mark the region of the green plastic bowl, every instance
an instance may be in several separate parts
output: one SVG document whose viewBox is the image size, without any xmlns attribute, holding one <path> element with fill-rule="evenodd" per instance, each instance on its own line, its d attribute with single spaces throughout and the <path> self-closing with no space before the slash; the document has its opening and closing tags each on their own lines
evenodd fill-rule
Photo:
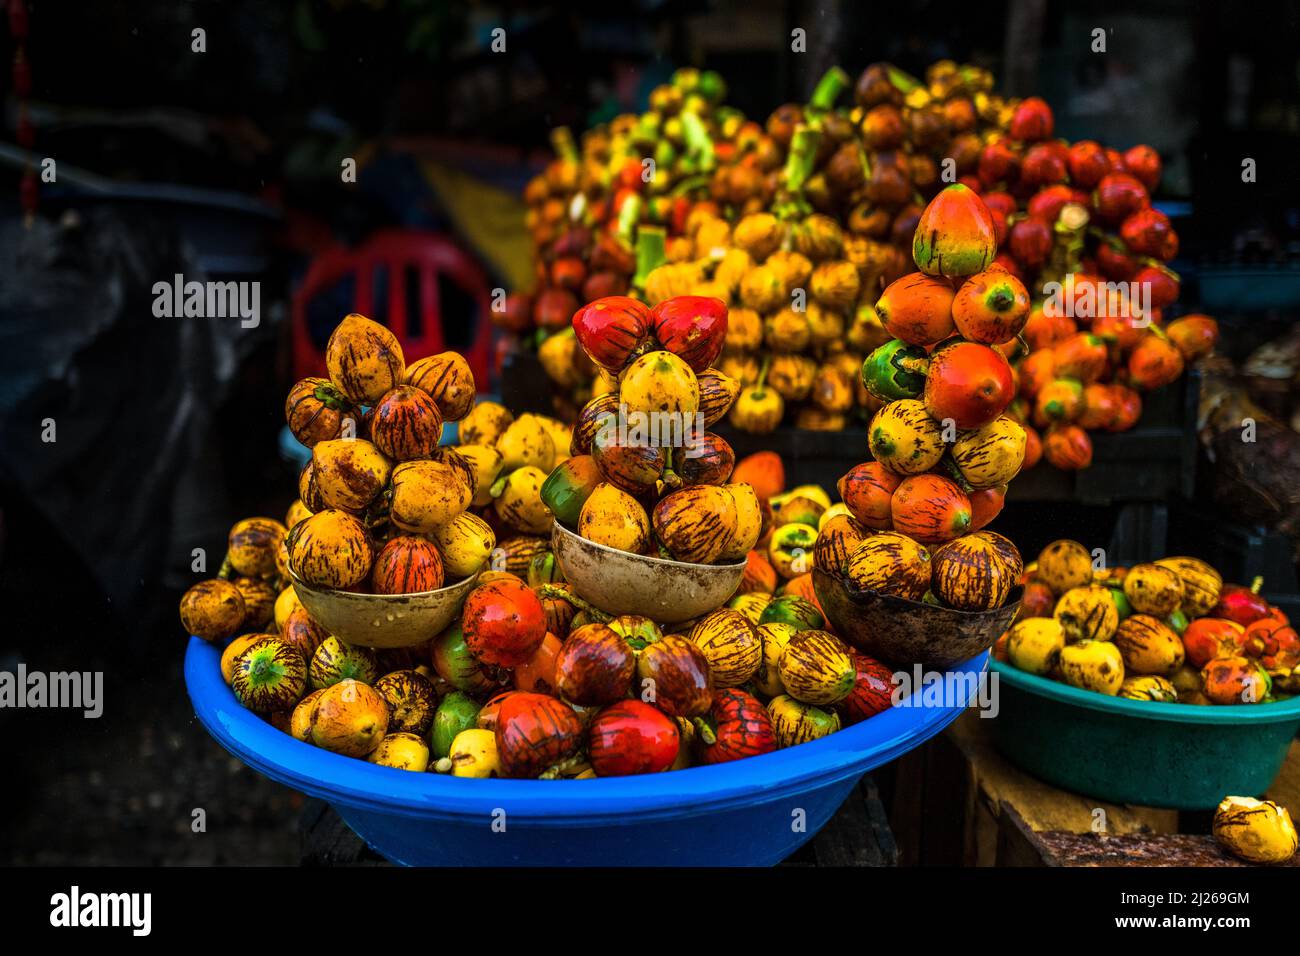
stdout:
<svg viewBox="0 0 1300 956">
<path fill-rule="evenodd" d="M 992 722 L 995 742 L 1004 755 L 1021 769 L 1062 788 L 1110 802 L 1189 810 L 1213 810 L 1226 795 L 1261 796 L 1277 777 L 1300 723 L 1300 696 L 1274 703 L 1228 706 L 1169 704 L 1118 698 L 1080 689 L 1023 672 L 1008 664 L 990 660 L 991 670 L 998 675 L 999 714 Z"/>
</svg>

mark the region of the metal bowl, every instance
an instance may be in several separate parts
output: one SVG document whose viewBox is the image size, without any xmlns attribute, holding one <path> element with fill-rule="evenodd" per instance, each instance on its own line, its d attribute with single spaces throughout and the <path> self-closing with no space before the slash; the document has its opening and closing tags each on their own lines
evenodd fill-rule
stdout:
<svg viewBox="0 0 1300 956">
<path fill-rule="evenodd" d="M 668 624 L 690 620 L 722 606 L 731 598 L 742 580 L 746 561 L 724 565 L 691 564 L 629 553 L 584 539 L 556 522 L 552 534 L 552 549 L 566 581 L 580 597 L 609 614 L 635 614 Z"/>
<path fill-rule="evenodd" d="M 895 666 L 918 664 L 941 671 L 984 652 L 1011 626 L 1019 607 L 1019 591 L 1014 591 L 1004 607 L 989 611 L 965 612 L 869 591 L 859 591 L 820 569 L 815 568 L 813 581 L 817 598 L 828 620 L 845 640 L 862 652 Z"/>
<path fill-rule="evenodd" d="M 459 614 L 466 597 L 479 577 L 477 572 L 464 580 L 437 590 L 395 595 L 371 594 L 315 588 L 305 583 L 290 569 L 291 582 L 303 606 L 330 634 L 349 644 L 381 649 L 416 646 L 426 642 L 446 628 Z"/>
</svg>

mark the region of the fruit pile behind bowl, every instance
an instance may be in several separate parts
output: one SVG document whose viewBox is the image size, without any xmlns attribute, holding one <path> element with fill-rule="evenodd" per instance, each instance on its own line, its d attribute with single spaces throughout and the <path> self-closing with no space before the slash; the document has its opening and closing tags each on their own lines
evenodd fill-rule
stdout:
<svg viewBox="0 0 1300 956">
<path fill-rule="evenodd" d="M 1224 583 L 1215 568 L 1195 557 L 1170 557 L 1129 567 L 1105 568 L 1080 542 L 1064 539 L 1049 544 L 1027 570 L 1020 618 L 995 647 L 995 657 L 1019 669 L 1101 694 L 1168 703 L 1235 705 L 1267 702 L 1300 691 L 1300 639 L 1284 613 L 1259 596 L 1260 580 L 1250 588 Z"/>
</svg>

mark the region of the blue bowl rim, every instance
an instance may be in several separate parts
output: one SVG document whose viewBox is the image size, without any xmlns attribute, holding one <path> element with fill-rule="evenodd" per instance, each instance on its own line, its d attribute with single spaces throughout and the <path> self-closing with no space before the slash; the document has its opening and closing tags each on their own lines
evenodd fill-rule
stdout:
<svg viewBox="0 0 1300 956">
<path fill-rule="evenodd" d="M 1280 723 L 1290 720 L 1300 720 L 1300 696 L 1268 703 L 1221 706 L 1144 701 L 1115 697 L 1078 688 L 1023 671 L 1009 664 L 991 658 L 990 670 L 1016 688 L 1069 705 L 1116 715 L 1178 723 L 1206 725 L 1235 725 Z"/>
<path fill-rule="evenodd" d="M 822 739 L 774 752 L 720 765 L 696 767 L 660 774 L 578 781 L 553 781 L 457 778 L 431 773 L 411 773 L 328 752 L 295 739 L 241 706 L 219 672 L 220 648 L 192 636 L 184 660 L 185 681 L 197 718 L 224 748 L 264 775 L 330 803 L 381 814 L 464 823 L 467 817 L 483 819 L 499 808 L 534 825 L 593 826 L 626 824 L 634 814 L 637 821 L 698 816 L 808 792 L 864 773 L 899 756 L 940 732 L 968 706 L 896 706 Z M 948 670 L 980 680 L 988 665 L 988 651 Z"/>
</svg>

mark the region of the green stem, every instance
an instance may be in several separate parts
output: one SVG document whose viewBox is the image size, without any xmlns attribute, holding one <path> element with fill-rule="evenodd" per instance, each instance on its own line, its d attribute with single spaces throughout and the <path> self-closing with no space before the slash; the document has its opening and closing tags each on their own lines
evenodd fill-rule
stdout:
<svg viewBox="0 0 1300 956">
<path fill-rule="evenodd" d="M 564 160 L 577 163 L 579 156 L 571 130 L 567 127 L 559 127 L 552 130 L 550 139 L 553 149 L 558 157 Z"/>
<path fill-rule="evenodd" d="M 704 719 L 703 717 L 698 716 L 691 718 L 691 723 L 695 726 L 697 733 L 702 741 L 707 745 L 712 745 L 716 743 L 716 735 L 713 730 Z"/>
<path fill-rule="evenodd" d="M 643 199 L 638 195 L 629 195 L 620 209 L 617 224 L 617 233 L 619 237 L 630 243 L 643 209 Z"/>
<path fill-rule="evenodd" d="M 782 177 L 785 188 L 791 192 L 800 194 L 807 181 L 813 173 L 817 150 L 820 142 L 821 131 L 805 125 L 800 125 L 794 132 L 786 165 Z"/>
<path fill-rule="evenodd" d="M 666 232 L 662 227 L 652 226 L 642 226 L 637 233 L 635 250 L 637 266 L 633 281 L 634 288 L 644 289 L 646 279 L 651 272 L 666 261 Z"/>
<path fill-rule="evenodd" d="M 713 143 L 701 119 L 693 112 L 683 112 L 681 116 L 684 138 L 686 143 L 688 154 L 696 158 L 699 164 L 698 168 L 703 171 L 710 171 L 714 165 L 714 150 Z"/>
<path fill-rule="evenodd" d="M 585 613 L 598 623 L 607 623 L 615 617 L 603 611 L 568 590 L 549 584 L 538 585 L 535 590 L 539 597 L 556 600 L 562 600 L 567 602 Z"/>
<path fill-rule="evenodd" d="M 847 73 L 837 65 L 830 68 L 822 77 L 814 90 L 808 105 L 814 110 L 825 111 L 832 109 L 837 98 L 850 85 L 850 79 Z"/>
</svg>

